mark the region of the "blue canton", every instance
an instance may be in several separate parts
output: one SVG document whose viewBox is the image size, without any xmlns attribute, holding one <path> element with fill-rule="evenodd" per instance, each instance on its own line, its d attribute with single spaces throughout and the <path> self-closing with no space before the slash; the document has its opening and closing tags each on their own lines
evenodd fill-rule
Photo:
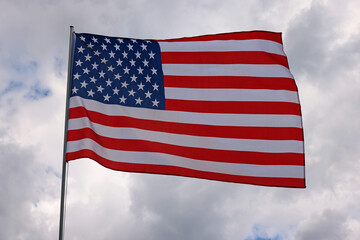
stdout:
<svg viewBox="0 0 360 240">
<path fill-rule="evenodd" d="M 75 44 L 73 53 L 71 96 L 80 96 L 84 98 L 91 99 L 104 103 L 124 105 L 125 106 L 161 109 L 165 109 L 164 84 L 164 79 L 161 64 L 160 45 L 155 41 L 120 38 L 86 34 L 75 34 Z"/>
</svg>

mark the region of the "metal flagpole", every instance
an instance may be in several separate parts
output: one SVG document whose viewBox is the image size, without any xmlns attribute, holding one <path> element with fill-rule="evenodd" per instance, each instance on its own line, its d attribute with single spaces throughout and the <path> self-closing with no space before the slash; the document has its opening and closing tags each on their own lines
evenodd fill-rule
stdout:
<svg viewBox="0 0 360 240">
<path fill-rule="evenodd" d="M 65 209 L 66 188 L 67 173 L 67 168 L 68 166 L 66 160 L 66 152 L 67 138 L 68 124 L 69 102 L 70 91 L 71 83 L 72 69 L 71 64 L 72 66 L 73 51 L 74 27 L 70 25 L 70 29 L 69 52 L 68 64 L 67 85 L 66 102 L 65 125 L 64 133 L 63 156 L 62 174 L 61 191 L 60 211 L 59 234 L 59 240 L 63 240 L 64 235 Z"/>
</svg>

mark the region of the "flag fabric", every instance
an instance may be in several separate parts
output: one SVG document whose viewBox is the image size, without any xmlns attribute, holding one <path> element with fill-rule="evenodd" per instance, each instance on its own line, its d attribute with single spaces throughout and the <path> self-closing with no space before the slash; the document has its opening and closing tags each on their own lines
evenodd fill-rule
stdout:
<svg viewBox="0 0 360 240">
<path fill-rule="evenodd" d="M 289 69 L 287 58 L 283 50 L 281 33 L 262 31 L 251 31 L 209 35 L 185 38 L 161 40 L 146 40 L 105 36 L 81 33 L 74 33 L 73 58 L 71 65 L 71 82 L 66 153 L 66 161 L 82 158 L 89 158 L 108 168 L 121 171 L 175 175 L 231 182 L 269 186 L 296 187 L 305 187 L 304 143 L 301 112 L 296 83 Z"/>
</svg>

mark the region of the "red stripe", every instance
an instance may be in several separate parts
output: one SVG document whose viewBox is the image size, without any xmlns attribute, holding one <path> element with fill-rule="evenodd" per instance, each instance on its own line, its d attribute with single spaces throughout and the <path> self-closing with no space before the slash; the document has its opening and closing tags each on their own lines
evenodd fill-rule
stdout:
<svg viewBox="0 0 360 240">
<path fill-rule="evenodd" d="M 280 90 L 284 90 L 297 91 L 297 87 L 295 83 L 294 79 L 288 78 L 261 77 L 230 76 L 168 76 L 164 75 L 164 83 L 165 87 L 195 88 L 201 88 L 238 89 L 261 89 Z"/>
<path fill-rule="evenodd" d="M 274 41 L 279 43 L 282 44 L 282 42 L 281 33 L 270 32 L 264 31 L 251 31 L 247 32 L 243 32 L 223 33 L 210 35 L 206 35 L 194 37 L 186 37 L 182 38 L 174 39 L 156 40 L 162 42 L 176 42 L 197 41 L 201 41 L 222 40 L 245 40 L 258 39 Z"/>
<path fill-rule="evenodd" d="M 286 56 L 257 51 L 240 51 L 236 52 L 161 52 L 161 60 L 163 64 L 278 64 L 284 66 L 288 68 L 288 65 Z"/>
<path fill-rule="evenodd" d="M 111 116 L 92 111 L 88 111 L 83 107 L 77 107 L 69 110 L 69 119 L 85 117 L 89 118 L 91 122 L 98 123 L 106 126 L 115 127 L 121 127 L 134 128 L 146 130 L 172 133 L 198 136 L 215 137 L 227 138 L 248 139 L 280 140 L 303 140 L 302 130 L 301 128 L 287 127 L 253 127 L 231 126 L 222 126 L 206 125 L 183 123 L 169 122 L 134 118 L 126 116 Z"/>
<path fill-rule="evenodd" d="M 82 150 L 77 152 L 67 153 L 66 156 L 66 160 L 69 161 L 74 160 L 80 158 L 88 158 L 92 159 L 100 164 L 105 167 L 115 170 L 130 172 L 150 173 L 155 174 L 175 175 L 179 176 L 190 177 L 213 180 L 224 181 L 229 182 L 250 184 L 268 186 L 288 187 L 305 188 L 305 179 L 291 178 L 281 178 L 259 177 L 254 177 L 242 176 L 218 173 L 193 170 L 185 168 L 173 166 L 155 165 L 144 164 L 128 163 L 117 162 L 111 161 L 102 157 L 98 155 L 94 152 L 90 150 Z"/>
<path fill-rule="evenodd" d="M 170 110 L 190 112 L 207 113 L 220 113 L 243 114 L 276 114 L 301 115 L 300 105 L 296 103 L 282 102 L 232 102 L 228 101 L 224 102 L 216 101 L 202 101 L 184 100 L 166 99 L 165 106 L 165 110 Z"/>
<path fill-rule="evenodd" d="M 240 163 L 247 164 L 272 165 L 297 165 L 304 166 L 304 155 L 299 153 L 272 153 L 252 152 L 228 150 L 207 149 L 203 148 L 187 147 L 149 141 L 144 140 L 124 139 L 118 139 L 106 137 L 97 134 L 89 128 L 83 128 L 85 129 L 71 130 L 68 131 L 68 141 L 75 141 L 88 138 L 93 140 L 105 148 L 116 150 L 146 152 L 154 152 L 167 154 L 198 160 L 202 160 L 218 162 Z"/>
</svg>

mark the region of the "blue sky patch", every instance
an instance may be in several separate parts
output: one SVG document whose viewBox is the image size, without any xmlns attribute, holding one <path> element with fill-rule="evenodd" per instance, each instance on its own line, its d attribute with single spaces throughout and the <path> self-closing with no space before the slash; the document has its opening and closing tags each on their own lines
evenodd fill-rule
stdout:
<svg viewBox="0 0 360 240">
<path fill-rule="evenodd" d="M 19 81 L 10 81 L 8 85 L 5 89 L 1 91 L 0 95 L 4 95 L 15 90 L 17 90 L 23 87 L 23 83 Z"/>
<path fill-rule="evenodd" d="M 252 229 L 252 236 L 247 237 L 245 240 L 282 240 L 283 238 L 282 239 L 278 233 L 275 237 L 269 237 L 267 232 L 266 231 L 265 227 L 260 226 L 258 225 L 254 225 Z"/>
<path fill-rule="evenodd" d="M 25 96 L 27 98 L 33 100 L 38 100 L 45 97 L 49 96 L 51 93 L 50 89 L 43 88 L 37 83 L 33 85 L 32 85 L 29 91 Z"/>
<path fill-rule="evenodd" d="M 13 64 L 13 68 L 17 71 L 16 72 L 20 73 L 24 73 L 35 72 L 38 66 L 37 62 L 33 61 L 31 61 L 26 64 L 17 63 Z"/>
</svg>

